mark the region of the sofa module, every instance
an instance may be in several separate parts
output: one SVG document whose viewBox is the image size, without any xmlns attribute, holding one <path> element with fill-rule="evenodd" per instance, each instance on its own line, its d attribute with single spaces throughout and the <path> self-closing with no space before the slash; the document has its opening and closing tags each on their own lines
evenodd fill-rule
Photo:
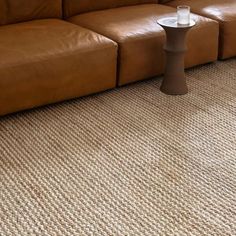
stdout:
<svg viewBox="0 0 236 236">
<path fill-rule="evenodd" d="M 115 87 L 116 83 L 117 49 L 117 44 L 103 36 L 91 31 L 67 22 L 60 19 L 62 10 L 60 0 L 36 1 L 21 0 L 20 13 L 15 0 L 8 0 L 7 8 L 13 7 L 4 12 L 11 12 L 11 15 L 6 17 L 0 17 L 0 54 L 0 115 L 4 115 L 10 113 L 43 105 L 90 94 Z M 1 0 L 2 4 L 7 2 Z"/>
<path fill-rule="evenodd" d="M 172 7 L 159 4 L 155 1 L 151 0 L 139 0 L 125 1 L 115 0 L 109 1 L 103 0 L 98 1 L 92 5 L 90 0 L 64 0 L 64 15 L 68 21 L 92 30 L 109 38 L 118 43 L 119 47 L 119 54 L 118 63 L 119 67 L 118 76 L 118 84 L 122 85 L 162 74 L 164 70 L 164 58 L 163 45 L 165 41 L 165 34 L 163 29 L 157 25 L 157 19 L 166 15 L 176 14 L 176 10 Z M 189 34 L 188 43 L 189 50 L 186 56 L 186 67 L 189 67 L 214 61 L 217 59 L 218 49 L 218 42 L 219 26 L 216 21 L 196 15 L 197 25 Z"/>
<path fill-rule="evenodd" d="M 219 59 L 225 59 L 231 57 L 236 56 L 236 0 L 196 0 L 198 1 L 190 0 L 161 0 L 168 5 L 174 7 L 181 5 L 189 5 L 194 13 L 210 18 L 219 22 L 220 27 L 219 48 Z"/>
</svg>

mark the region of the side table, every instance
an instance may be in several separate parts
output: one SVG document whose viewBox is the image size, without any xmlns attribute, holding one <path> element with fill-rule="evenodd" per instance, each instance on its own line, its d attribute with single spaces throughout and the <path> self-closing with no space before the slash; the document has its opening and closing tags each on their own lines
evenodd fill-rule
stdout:
<svg viewBox="0 0 236 236">
<path fill-rule="evenodd" d="M 185 53 L 187 49 L 186 44 L 186 36 L 188 31 L 195 25 L 195 21 L 191 20 L 189 24 L 185 25 L 181 25 L 177 23 L 177 17 L 165 17 L 167 18 L 162 18 L 157 21 L 158 24 L 163 27 L 166 33 L 166 43 L 164 47 L 166 54 L 166 65 L 164 77 L 161 87 L 161 91 L 167 94 L 172 95 L 183 95 L 187 93 L 188 89 L 185 74 Z"/>
</svg>

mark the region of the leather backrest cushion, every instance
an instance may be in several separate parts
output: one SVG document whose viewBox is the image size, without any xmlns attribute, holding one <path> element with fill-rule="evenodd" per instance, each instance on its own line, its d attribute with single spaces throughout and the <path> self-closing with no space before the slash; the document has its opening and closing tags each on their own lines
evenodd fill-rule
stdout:
<svg viewBox="0 0 236 236">
<path fill-rule="evenodd" d="M 158 0 L 62 0 L 64 1 L 63 6 L 64 4 L 64 14 L 65 18 L 78 14 L 97 10 L 101 10 L 106 9 L 118 7 L 135 5 L 140 4 L 154 3 L 158 3 Z"/>
<path fill-rule="evenodd" d="M 62 0 L 0 0 L 0 25 L 4 25 L 14 23 L 38 19 L 51 18 L 62 18 Z"/>
<path fill-rule="evenodd" d="M 171 1 L 173 0 L 159 0 L 159 3 L 164 4 L 162 3 L 166 3 Z"/>
</svg>

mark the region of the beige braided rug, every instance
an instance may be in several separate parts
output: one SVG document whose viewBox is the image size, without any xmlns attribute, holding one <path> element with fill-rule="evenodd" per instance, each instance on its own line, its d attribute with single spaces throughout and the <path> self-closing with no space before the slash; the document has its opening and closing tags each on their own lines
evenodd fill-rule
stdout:
<svg viewBox="0 0 236 236">
<path fill-rule="evenodd" d="M 0 119 L 0 236 L 152 236 L 236 236 L 236 58 L 223 62 L 219 62 L 192 69 L 187 72 L 190 92 L 187 96 L 166 96 L 159 91 L 160 80 L 155 79 L 146 81 L 89 97 L 42 108 L 6 117 Z"/>
</svg>

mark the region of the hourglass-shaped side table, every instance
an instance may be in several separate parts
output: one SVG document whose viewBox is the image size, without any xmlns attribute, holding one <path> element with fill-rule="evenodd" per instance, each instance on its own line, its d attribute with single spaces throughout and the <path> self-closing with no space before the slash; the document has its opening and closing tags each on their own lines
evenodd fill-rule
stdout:
<svg viewBox="0 0 236 236">
<path fill-rule="evenodd" d="M 187 93 L 188 89 L 185 74 L 185 54 L 187 49 L 186 44 L 186 36 L 188 32 L 195 24 L 195 23 L 192 19 L 189 24 L 185 25 L 181 25 L 177 23 L 177 17 L 165 17 L 167 18 L 162 18 L 157 21 L 158 24 L 163 27 L 166 33 L 166 43 L 164 47 L 166 54 L 166 65 L 164 77 L 161 87 L 161 91 L 167 94 L 172 95 L 182 95 Z"/>
</svg>

